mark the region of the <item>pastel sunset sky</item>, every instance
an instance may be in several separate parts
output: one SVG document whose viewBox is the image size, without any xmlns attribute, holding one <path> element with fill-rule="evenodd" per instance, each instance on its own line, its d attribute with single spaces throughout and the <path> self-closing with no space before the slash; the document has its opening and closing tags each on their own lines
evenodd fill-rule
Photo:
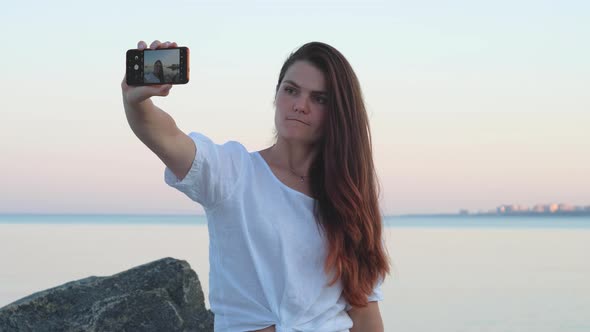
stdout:
<svg viewBox="0 0 590 332">
<path fill-rule="evenodd" d="M 553 202 L 590 206 L 590 1 L 456 1 L 235 1 L 19 1 L 4 5 L 0 15 L 0 30 L 3 34 L 0 135 L 0 213 L 80 213 L 201 214 L 202 208 L 164 182 L 164 164 L 134 136 L 125 118 L 120 87 L 125 68 L 125 52 L 142 40 L 174 41 L 191 49 L 191 80 L 188 85 L 175 86 L 167 98 L 154 97 L 154 102 L 171 115 L 184 132 L 200 131 L 218 143 L 237 139 L 252 152 L 271 145 L 274 122 L 272 99 L 280 67 L 289 54 L 307 41 L 321 41 L 333 45 L 348 58 L 360 80 L 370 117 L 375 161 L 381 185 L 381 204 L 384 214 L 455 212 L 462 208 L 484 211 L 506 203 L 529 205 Z"/>
</svg>

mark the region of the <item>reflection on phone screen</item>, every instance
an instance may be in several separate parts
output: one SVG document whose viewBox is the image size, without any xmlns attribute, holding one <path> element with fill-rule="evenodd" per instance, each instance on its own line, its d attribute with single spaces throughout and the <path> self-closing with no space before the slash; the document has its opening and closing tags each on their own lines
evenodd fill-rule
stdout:
<svg viewBox="0 0 590 332">
<path fill-rule="evenodd" d="M 144 50 L 144 83 L 159 83 L 163 84 L 178 83 L 180 74 L 180 49 L 158 49 L 156 50 Z"/>
</svg>

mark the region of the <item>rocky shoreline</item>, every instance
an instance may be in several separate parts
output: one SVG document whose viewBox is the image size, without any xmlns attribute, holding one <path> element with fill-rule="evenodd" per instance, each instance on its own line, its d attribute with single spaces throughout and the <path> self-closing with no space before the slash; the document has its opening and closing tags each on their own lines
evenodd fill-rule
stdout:
<svg viewBox="0 0 590 332">
<path fill-rule="evenodd" d="M 164 331 L 185 331 L 208 332 L 213 331 L 213 313 L 205 307 L 204 296 L 198 276 L 186 261 L 168 257 L 135 267 L 111 276 L 103 277 L 94 276 L 66 283 L 62 285 L 35 293 L 0 308 L 0 331 L 6 332 L 19 331 Z"/>
</svg>

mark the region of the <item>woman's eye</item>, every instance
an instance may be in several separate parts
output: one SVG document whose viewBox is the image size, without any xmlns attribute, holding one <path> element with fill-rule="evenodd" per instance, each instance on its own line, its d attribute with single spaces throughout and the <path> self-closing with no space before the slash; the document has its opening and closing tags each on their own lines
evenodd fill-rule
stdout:
<svg viewBox="0 0 590 332">
<path fill-rule="evenodd" d="M 286 92 L 290 94 L 294 93 L 294 89 L 290 87 L 285 87 L 285 89 L 284 89 Z"/>
<path fill-rule="evenodd" d="M 325 104 L 327 102 L 326 98 L 322 97 L 316 97 L 316 101 L 321 104 Z"/>
</svg>

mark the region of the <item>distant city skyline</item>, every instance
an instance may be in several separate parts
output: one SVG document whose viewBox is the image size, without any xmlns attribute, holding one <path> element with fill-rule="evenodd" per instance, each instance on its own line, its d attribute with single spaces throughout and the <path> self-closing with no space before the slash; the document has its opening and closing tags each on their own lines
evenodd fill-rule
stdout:
<svg viewBox="0 0 590 332">
<path fill-rule="evenodd" d="M 590 216 L 590 203 L 587 205 L 575 205 L 567 203 L 549 203 L 547 204 L 536 204 L 531 207 L 519 204 L 504 204 L 488 210 L 480 209 L 475 211 L 467 209 L 459 209 L 456 215 L 508 215 L 531 214 L 544 215 L 559 214 L 586 215 Z M 44 213 L 28 213 L 20 211 L 7 211 L 5 212 L 0 212 L 0 215 L 36 214 L 46 214 Z M 406 214 L 402 215 L 451 215 L 454 213 L 436 212 L 426 214 L 422 213 Z M 383 214 L 384 217 L 398 216 L 401 214 Z M 112 214 L 107 212 L 105 213 L 88 213 L 89 215 L 98 214 Z M 59 213 L 47 213 L 50 214 L 61 214 Z M 128 215 L 135 215 L 133 212 Z M 127 215 L 128 213 L 124 213 L 122 215 Z M 204 213 L 200 213 L 199 215 L 204 215 Z M 165 212 L 163 215 L 167 215 Z"/>
<path fill-rule="evenodd" d="M 495 214 L 499 215 L 510 214 L 521 214 L 526 213 L 543 214 L 566 213 L 580 213 L 582 212 L 590 214 L 590 202 L 586 205 L 576 205 L 568 203 L 549 203 L 545 204 L 536 204 L 531 207 L 520 204 L 505 204 L 498 206 L 494 209 L 473 211 L 473 212 L 466 209 L 460 209 L 458 214 Z"/>
</svg>

